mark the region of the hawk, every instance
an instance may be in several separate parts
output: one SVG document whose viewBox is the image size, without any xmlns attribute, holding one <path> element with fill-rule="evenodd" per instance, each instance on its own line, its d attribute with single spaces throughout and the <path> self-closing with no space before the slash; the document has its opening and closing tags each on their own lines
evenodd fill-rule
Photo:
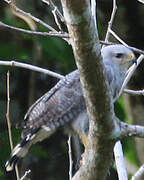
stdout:
<svg viewBox="0 0 144 180">
<path fill-rule="evenodd" d="M 70 127 L 73 131 L 79 135 L 84 145 L 85 145 L 89 129 L 89 119 L 87 114 L 85 101 L 81 87 L 80 78 L 78 70 L 76 70 L 65 76 L 66 77 L 61 80 L 49 91 L 45 94 L 32 105 L 29 109 L 24 118 L 24 129 L 22 133 L 22 140 L 18 144 L 13 150 L 10 158 L 6 163 L 6 170 L 11 171 L 20 158 L 23 158 L 28 152 L 30 147 L 34 144 L 47 138 L 55 132 L 58 128 L 63 127 Z M 111 45 L 101 49 L 102 58 L 104 65 L 105 75 L 108 82 L 110 88 L 110 92 L 113 98 L 113 102 L 115 102 L 119 95 L 119 92 L 126 75 L 126 73 L 132 62 L 135 62 L 135 56 L 133 52 L 125 46 L 121 45 Z"/>
</svg>

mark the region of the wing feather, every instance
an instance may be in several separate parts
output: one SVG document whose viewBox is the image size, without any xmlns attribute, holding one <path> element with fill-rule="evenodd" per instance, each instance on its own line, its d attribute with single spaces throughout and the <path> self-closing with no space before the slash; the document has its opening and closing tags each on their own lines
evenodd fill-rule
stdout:
<svg viewBox="0 0 144 180">
<path fill-rule="evenodd" d="M 69 74 L 63 79 L 58 82 L 52 89 L 45 94 L 32 105 L 25 116 L 25 129 L 23 132 L 24 136 L 29 133 L 30 130 L 39 128 L 40 127 L 44 125 L 52 129 L 53 130 L 61 126 L 65 123 L 69 123 L 72 120 L 77 116 L 78 116 L 79 112 L 85 108 L 85 103 L 82 92 L 80 82 L 79 74 L 77 70 Z"/>
</svg>

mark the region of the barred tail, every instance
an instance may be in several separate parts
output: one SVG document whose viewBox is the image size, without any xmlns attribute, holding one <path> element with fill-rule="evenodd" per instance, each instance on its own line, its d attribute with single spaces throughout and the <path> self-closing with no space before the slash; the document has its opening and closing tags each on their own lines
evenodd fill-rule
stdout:
<svg viewBox="0 0 144 180">
<path fill-rule="evenodd" d="M 20 159 L 22 158 L 27 154 L 30 147 L 33 143 L 36 133 L 38 130 L 37 128 L 37 131 L 33 131 L 33 132 L 27 135 L 26 136 L 25 138 L 21 140 L 19 144 L 17 144 L 17 145 L 13 150 L 11 154 L 11 155 L 10 159 L 6 162 L 5 167 L 6 167 L 6 171 L 12 171 L 19 160 Z"/>
</svg>

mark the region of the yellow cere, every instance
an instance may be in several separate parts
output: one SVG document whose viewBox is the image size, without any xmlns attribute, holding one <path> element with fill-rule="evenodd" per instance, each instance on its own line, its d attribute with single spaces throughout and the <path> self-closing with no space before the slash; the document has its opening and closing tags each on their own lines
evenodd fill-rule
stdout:
<svg viewBox="0 0 144 180">
<path fill-rule="evenodd" d="M 132 52 L 129 56 L 130 59 L 133 59 L 134 58 L 134 54 Z"/>
</svg>

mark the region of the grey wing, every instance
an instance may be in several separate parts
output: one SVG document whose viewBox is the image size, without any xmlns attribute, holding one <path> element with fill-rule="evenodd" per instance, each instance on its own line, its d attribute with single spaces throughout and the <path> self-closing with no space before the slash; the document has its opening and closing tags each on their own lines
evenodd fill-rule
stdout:
<svg viewBox="0 0 144 180">
<path fill-rule="evenodd" d="M 50 91 L 45 94 L 38 100 L 37 100 L 35 104 L 31 106 L 27 113 L 25 117 L 25 128 L 23 132 L 23 136 L 25 136 L 32 130 L 37 129 L 43 126 L 44 125 L 48 127 L 52 130 L 54 130 L 59 127 L 67 123 L 71 122 L 71 120 L 75 119 L 78 115 L 85 107 L 85 103 L 82 92 L 80 83 L 79 74 L 77 70 L 68 75 L 63 79 L 58 82 Z"/>
<path fill-rule="evenodd" d="M 67 123 L 70 123 L 72 120 L 77 118 L 85 109 L 85 103 L 81 88 L 79 75 L 78 71 L 74 71 L 58 82 L 50 91 L 45 94 L 37 101 L 30 108 L 27 113 L 25 117 L 25 128 L 22 134 L 22 138 L 23 138 L 13 150 L 10 159 L 7 161 L 6 166 L 7 171 L 11 171 L 14 167 L 20 158 L 24 157 L 28 152 L 29 148 L 34 144 L 48 137 L 56 131 L 58 127 L 59 127 Z"/>
</svg>

